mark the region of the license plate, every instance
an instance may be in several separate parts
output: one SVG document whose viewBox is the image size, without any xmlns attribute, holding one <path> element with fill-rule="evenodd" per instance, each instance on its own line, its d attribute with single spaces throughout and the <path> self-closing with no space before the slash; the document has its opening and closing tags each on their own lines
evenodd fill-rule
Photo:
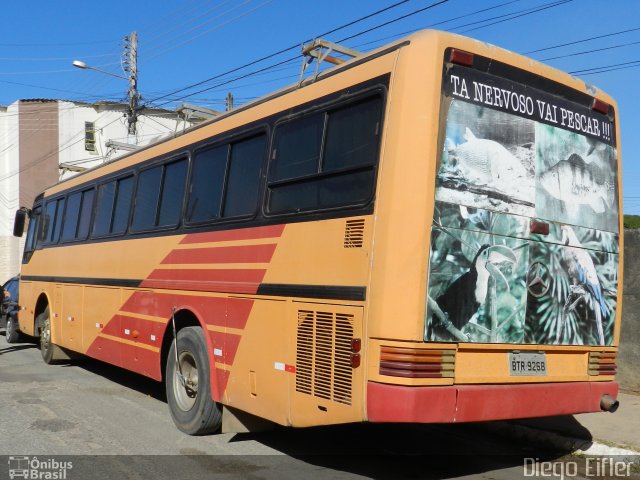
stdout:
<svg viewBox="0 0 640 480">
<path fill-rule="evenodd" d="M 547 371 L 546 356 L 544 352 L 509 352 L 508 362 L 509 364 L 509 371 L 511 376 L 547 376 Z"/>
</svg>

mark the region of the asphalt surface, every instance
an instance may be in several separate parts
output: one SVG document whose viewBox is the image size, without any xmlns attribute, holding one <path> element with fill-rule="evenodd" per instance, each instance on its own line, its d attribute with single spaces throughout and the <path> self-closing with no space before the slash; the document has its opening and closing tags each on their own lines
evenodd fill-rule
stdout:
<svg viewBox="0 0 640 480">
<path fill-rule="evenodd" d="M 358 424 L 302 429 L 280 428 L 267 432 L 248 434 L 223 434 L 192 438 L 176 429 L 171 420 L 161 384 L 121 369 L 88 359 L 52 366 L 43 364 L 38 348 L 31 344 L 8 345 L 0 335 L 0 479 L 7 478 L 25 458 L 46 473 L 58 472 L 60 476 L 47 478 L 81 479 L 124 478 L 234 478 L 328 478 L 470 478 L 503 479 L 524 478 L 524 459 L 537 458 L 558 466 L 582 460 L 564 451 L 526 440 L 519 441 L 497 434 L 484 424 L 456 425 L 390 425 Z M 60 469 L 64 462 L 71 462 L 72 468 Z"/>
</svg>

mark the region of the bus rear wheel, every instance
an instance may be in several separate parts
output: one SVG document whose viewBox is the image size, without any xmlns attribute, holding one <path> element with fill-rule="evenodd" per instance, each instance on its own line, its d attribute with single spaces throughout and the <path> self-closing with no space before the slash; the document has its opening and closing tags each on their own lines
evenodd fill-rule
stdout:
<svg viewBox="0 0 640 480">
<path fill-rule="evenodd" d="M 213 433 L 220 429 L 222 421 L 221 407 L 211 398 L 210 367 L 206 344 L 201 328 L 195 327 L 185 327 L 177 333 L 177 342 L 172 343 L 168 356 L 166 368 L 166 388 L 167 400 L 173 421 L 180 430 L 191 435 L 201 435 Z"/>
</svg>

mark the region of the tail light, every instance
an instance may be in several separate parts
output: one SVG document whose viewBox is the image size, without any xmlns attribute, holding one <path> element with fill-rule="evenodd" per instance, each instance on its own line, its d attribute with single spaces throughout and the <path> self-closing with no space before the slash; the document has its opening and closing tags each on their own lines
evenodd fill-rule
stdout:
<svg viewBox="0 0 640 480">
<path fill-rule="evenodd" d="M 382 346 L 380 356 L 380 374 L 390 376 L 410 378 L 451 378 L 454 376 L 455 354 L 455 350 L 451 349 L 429 349 Z"/>
<path fill-rule="evenodd" d="M 593 101 L 592 106 L 592 110 L 593 110 L 606 115 L 609 113 L 609 104 L 603 101 L 596 98 L 594 98 Z"/>
<path fill-rule="evenodd" d="M 469 67 L 473 67 L 474 58 L 474 54 L 466 51 L 455 49 L 450 50 L 450 57 L 449 59 L 451 63 L 457 64 Z"/>
<path fill-rule="evenodd" d="M 604 375 L 611 376 L 615 375 L 617 370 L 616 359 L 616 353 L 612 352 L 589 352 L 589 359 L 588 372 L 590 376 L 600 376 Z"/>
</svg>

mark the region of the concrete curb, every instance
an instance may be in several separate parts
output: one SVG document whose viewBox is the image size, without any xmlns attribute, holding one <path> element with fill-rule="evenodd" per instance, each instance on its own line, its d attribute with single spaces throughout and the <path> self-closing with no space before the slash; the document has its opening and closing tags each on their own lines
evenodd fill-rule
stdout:
<svg viewBox="0 0 640 480">
<path fill-rule="evenodd" d="M 640 464 L 640 451 L 636 451 L 624 448 L 606 445 L 597 441 L 596 439 L 588 440 L 565 436 L 555 432 L 512 423 L 504 421 L 488 423 L 487 428 L 494 433 L 499 435 L 537 444 L 542 444 L 546 446 L 555 448 L 559 450 L 592 456 L 616 456 L 627 462 Z"/>
</svg>

